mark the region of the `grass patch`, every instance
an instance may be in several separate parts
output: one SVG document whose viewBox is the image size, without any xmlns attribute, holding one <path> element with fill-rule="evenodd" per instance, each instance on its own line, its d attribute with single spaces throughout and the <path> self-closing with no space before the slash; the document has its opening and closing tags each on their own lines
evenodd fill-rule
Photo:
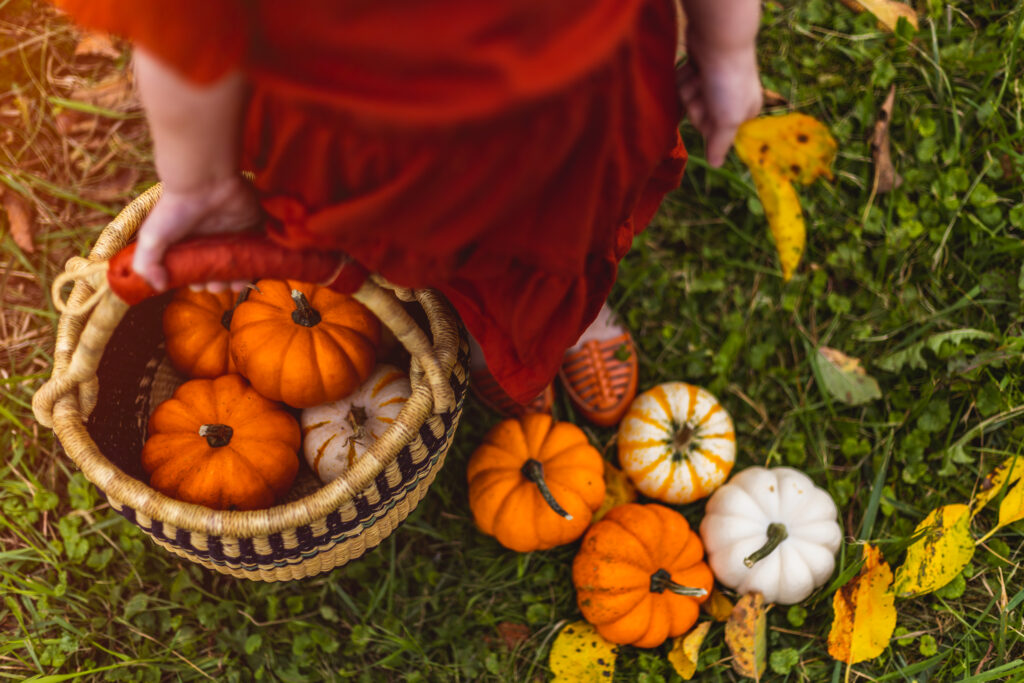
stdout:
<svg viewBox="0 0 1024 683">
<path fill-rule="evenodd" d="M 1024 422 L 1014 409 L 1024 403 L 1024 143 L 1022 53 L 1024 11 L 1007 3 L 927 0 L 919 33 L 895 37 L 833 0 L 810 0 L 765 6 L 762 59 L 765 85 L 829 126 L 840 145 L 835 181 L 800 190 L 809 232 L 808 254 L 793 281 L 783 285 L 764 217 L 748 174 L 733 156 L 723 169 L 709 169 L 700 159 L 702 143 L 692 129 L 683 129 L 693 154 L 687 177 L 624 262 L 612 301 L 628 321 L 641 349 L 642 386 L 677 378 L 707 386 L 724 401 L 736 420 L 740 463 L 800 466 L 835 496 L 847 537 L 836 576 L 845 578 L 861 555 L 857 540 L 877 542 L 895 567 L 918 521 L 934 506 L 965 501 L 995 462 L 1022 453 Z M 73 91 L 124 71 L 124 63 L 72 58 L 75 34 L 50 11 L 26 2 L 0 2 L 0 135 L 0 181 L 23 189 L 37 207 L 36 253 L 23 254 L 0 225 L 0 453 L 0 679 L 62 674 L 85 680 L 406 680 L 546 680 L 548 646 L 563 622 L 578 619 L 569 571 L 575 546 L 525 555 L 510 553 L 474 530 L 466 499 L 465 462 L 494 417 L 470 403 L 448 462 L 426 499 L 399 531 L 357 563 L 305 582 L 266 586 L 215 575 L 161 551 L 113 512 L 30 417 L 30 395 L 48 373 L 55 315 L 45 293 L 66 257 L 84 252 L 119 200 L 90 199 L 88 192 L 122 164 L 144 169 L 133 190 L 153 181 L 144 131 L 129 107 L 65 107 Z M 897 603 L 899 636 L 879 659 L 854 666 L 849 679 L 962 681 L 1019 680 L 1024 676 L 1022 525 L 1017 522 L 985 541 L 960 579 L 934 595 Z M 836 581 L 796 609 L 774 608 L 769 615 L 770 680 L 837 681 L 847 676 L 824 649 Z M 860 358 L 882 386 L 882 399 L 854 409 L 833 402 L 817 388 L 809 358 L 816 345 L 828 345 Z M 877 110 L 892 83 L 897 91 L 892 127 L 893 158 L 905 182 L 891 194 L 872 197 L 869 139 Z M 623 649 L 616 678 L 625 681 L 676 681 L 661 650 Z M 700 657 L 701 680 L 733 680 L 719 624 L 715 625 Z M 596 445 L 606 445 L 613 432 L 585 427 Z M 996 523 L 991 508 L 975 520 L 976 533 Z M 528 637 L 505 639 L 510 624 L 526 625 Z M 680 509 L 694 523 L 703 512 L 700 502 Z M 560 399 L 559 418 L 576 419 Z"/>
</svg>

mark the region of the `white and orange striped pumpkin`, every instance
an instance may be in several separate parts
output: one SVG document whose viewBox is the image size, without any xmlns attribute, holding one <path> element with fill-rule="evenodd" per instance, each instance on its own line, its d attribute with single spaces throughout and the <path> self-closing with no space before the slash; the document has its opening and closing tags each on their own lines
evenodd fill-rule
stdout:
<svg viewBox="0 0 1024 683">
<path fill-rule="evenodd" d="M 355 392 L 340 400 L 305 409 L 302 413 L 303 449 L 307 461 L 313 471 L 322 482 L 327 483 L 340 476 L 355 464 L 358 460 L 395 420 L 411 394 L 411 387 L 407 375 L 397 367 L 380 363 L 367 380 Z"/>
<path fill-rule="evenodd" d="M 688 503 L 707 496 L 726 480 L 734 464 L 736 447 L 733 424 L 729 415 L 713 395 L 701 388 L 682 382 L 669 382 L 658 385 L 636 397 L 620 424 L 617 441 L 621 467 L 644 495 L 667 503 L 678 504 Z"/>
</svg>

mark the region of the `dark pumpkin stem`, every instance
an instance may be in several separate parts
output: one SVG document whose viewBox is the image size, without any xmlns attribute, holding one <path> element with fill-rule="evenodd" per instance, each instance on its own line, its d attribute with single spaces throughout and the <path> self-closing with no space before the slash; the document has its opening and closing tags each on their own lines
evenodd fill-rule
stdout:
<svg viewBox="0 0 1024 683">
<path fill-rule="evenodd" d="M 210 447 L 215 448 L 219 448 L 229 445 L 233 435 L 233 430 L 230 426 L 222 424 L 202 424 L 199 429 L 199 435 L 205 437 Z"/>
<path fill-rule="evenodd" d="M 673 444 L 677 451 L 683 452 L 686 451 L 690 444 L 694 434 L 693 428 L 689 424 L 685 424 L 676 430 Z"/>
<path fill-rule="evenodd" d="M 767 541 L 763 546 L 744 559 L 745 566 L 749 568 L 772 553 L 779 545 L 783 541 L 788 537 L 788 532 L 784 524 L 778 523 L 770 523 L 767 529 Z"/>
<path fill-rule="evenodd" d="M 321 316 L 319 312 L 311 306 L 305 295 L 300 290 L 294 289 L 291 292 L 291 297 L 295 304 L 296 310 L 292 312 L 291 316 L 294 322 L 305 327 L 313 327 L 321 321 Z"/>
<path fill-rule="evenodd" d="M 707 590 L 703 588 L 695 588 L 681 585 L 672 580 L 669 572 L 662 568 L 651 574 L 650 588 L 650 592 L 663 593 L 666 589 L 678 595 L 692 597 L 703 597 L 707 595 Z"/>
<path fill-rule="evenodd" d="M 246 301 L 250 290 L 250 286 L 245 286 L 239 293 L 233 306 L 222 315 L 221 322 L 222 325 L 225 329 L 230 331 L 230 325 L 232 321 L 234 312 L 240 304 Z"/>
<path fill-rule="evenodd" d="M 531 458 L 526 461 L 520 471 L 527 480 L 537 485 L 542 496 L 549 506 L 558 514 L 567 520 L 572 520 L 573 518 L 557 501 L 548 487 L 543 475 L 543 466 L 541 462 L 535 459 Z"/>
</svg>

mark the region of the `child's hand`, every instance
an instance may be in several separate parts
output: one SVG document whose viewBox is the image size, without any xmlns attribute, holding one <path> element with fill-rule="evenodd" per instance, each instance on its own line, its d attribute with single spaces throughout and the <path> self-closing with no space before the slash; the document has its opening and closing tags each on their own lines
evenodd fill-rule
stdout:
<svg viewBox="0 0 1024 683">
<path fill-rule="evenodd" d="M 263 216 L 253 188 L 239 176 L 231 176 L 212 185 L 188 191 L 178 191 L 166 186 L 161 197 L 143 223 L 139 231 L 132 268 L 159 291 L 167 288 L 167 274 L 162 262 L 164 253 L 172 244 L 189 236 L 240 231 L 253 227 L 259 223 Z M 211 291 L 223 291 L 229 284 L 238 289 L 242 283 L 208 283 L 206 288 Z"/>
<path fill-rule="evenodd" d="M 745 121 L 758 115 L 762 106 L 763 98 L 754 49 L 743 50 L 736 53 L 724 52 L 696 43 L 688 42 L 689 60 L 677 73 L 677 83 L 683 106 L 692 123 L 706 138 L 708 164 L 714 167 L 721 166 L 732 144 L 738 127 Z"/>
<path fill-rule="evenodd" d="M 684 109 L 696 128 L 704 135 L 707 145 L 707 159 L 711 166 L 718 167 L 723 163 L 739 126 L 745 121 L 758 115 L 763 99 L 756 57 L 756 37 L 760 19 L 760 0 L 680 0 L 686 16 L 686 47 L 689 60 L 677 73 L 677 84 Z"/>
</svg>

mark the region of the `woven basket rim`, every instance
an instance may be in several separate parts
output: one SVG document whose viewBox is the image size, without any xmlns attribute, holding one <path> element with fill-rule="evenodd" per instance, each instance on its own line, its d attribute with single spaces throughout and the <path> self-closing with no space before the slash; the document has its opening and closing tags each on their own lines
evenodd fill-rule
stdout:
<svg viewBox="0 0 1024 683">
<path fill-rule="evenodd" d="M 264 536 L 312 523 L 351 501 L 393 461 L 433 413 L 434 400 L 431 388 L 414 362 L 410 372 L 412 394 L 393 424 L 356 464 L 342 476 L 300 499 L 260 510 L 242 511 L 216 510 L 170 498 L 121 470 L 102 453 L 87 431 L 80 404 L 73 392 L 60 398 L 53 409 L 53 427 L 68 456 L 104 494 L 152 518 L 185 530 L 219 536 L 238 537 Z M 431 290 L 399 290 L 407 293 L 402 298 L 418 301 L 429 321 L 436 354 L 448 378 L 456 361 L 462 332 L 456 316 L 443 297 Z M 106 261 L 128 244 L 159 197 L 161 188 L 158 183 L 133 200 L 103 229 L 90 252 L 89 261 Z M 64 312 L 59 320 L 55 352 L 69 355 L 81 335 L 84 321 Z M 72 299 L 88 296 L 88 291 L 72 292 Z M 75 289 L 89 288 L 84 282 L 78 282 Z"/>
</svg>

